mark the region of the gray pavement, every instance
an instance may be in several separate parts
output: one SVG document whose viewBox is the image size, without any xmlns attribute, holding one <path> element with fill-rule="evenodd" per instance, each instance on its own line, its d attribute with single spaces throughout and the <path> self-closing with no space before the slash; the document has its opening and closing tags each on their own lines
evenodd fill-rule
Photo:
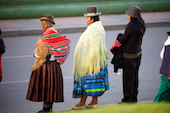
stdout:
<svg viewBox="0 0 170 113">
<path fill-rule="evenodd" d="M 2 31 L 2 37 L 10 37 L 19 36 L 36 35 L 40 35 L 42 34 L 41 27 L 41 23 L 39 18 L 34 18 L 32 19 L 22 19 L 4 20 L 0 20 L 0 27 Z M 55 28 L 61 33 L 71 33 L 82 32 L 85 30 L 86 26 L 85 18 L 82 14 L 82 16 L 74 17 L 56 17 L 55 20 L 56 23 Z M 170 26 L 170 11 L 166 11 L 168 12 L 156 12 L 142 13 L 142 16 L 146 24 L 147 28 L 150 27 L 155 27 Z M 126 14 L 115 14 L 113 15 L 101 15 L 100 17 L 100 21 L 102 21 L 103 25 L 104 26 L 106 30 L 120 30 L 125 28 L 125 27 L 129 21 Z"/>
</svg>

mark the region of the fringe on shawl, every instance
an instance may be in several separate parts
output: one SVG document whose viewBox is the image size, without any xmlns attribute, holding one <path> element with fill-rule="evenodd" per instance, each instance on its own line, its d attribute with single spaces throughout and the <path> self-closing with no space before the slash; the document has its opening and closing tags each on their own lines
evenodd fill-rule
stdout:
<svg viewBox="0 0 170 113">
<path fill-rule="evenodd" d="M 74 56 L 73 68 L 72 72 L 73 76 L 74 74 L 76 75 L 75 78 L 76 81 L 81 82 L 81 77 L 89 74 L 96 73 L 100 73 L 100 68 L 104 69 L 108 64 L 108 54 L 105 43 L 105 31 L 103 27 L 100 23 L 93 23 L 93 25 L 90 25 L 82 35 L 80 38 L 78 43 L 75 49 Z M 96 26 L 97 28 L 94 27 Z"/>
<path fill-rule="evenodd" d="M 41 58 L 35 58 L 35 61 L 33 66 L 31 70 L 34 71 L 38 69 L 38 68 L 44 64 L 45 61 L 46 63 L 46 56 L 51 54 L 46 45 L 42 42 L 41 38 L 39 38 L 37 42 L 37 46 L 36 50 L 37 48 L 36 54 Z"/>
</svg>

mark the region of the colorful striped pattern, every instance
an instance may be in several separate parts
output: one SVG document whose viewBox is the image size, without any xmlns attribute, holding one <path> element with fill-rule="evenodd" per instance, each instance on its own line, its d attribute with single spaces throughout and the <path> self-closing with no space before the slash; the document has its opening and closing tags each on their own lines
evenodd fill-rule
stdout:
<svg viewBox="0 0 170 113">
<path fill-rule="evenodd" d="M 86 76 L 83 76 L 82 79 L 82 85 L 83 91 L 86 95 L 91 96 L 101 96 L 106 90 L 106 85 L 103 77 L 99 74 L 90 74 Z"/>
<path fill-rule="evenodd" d="M 102 88 L 98 89 L 86 89 L 86 92 L 94 92 L 105 91 L 105 88 Z"/>
<path fill-rule="evenodd" d="M 68 56 L 70 51 L 71 44 L 71 40 L 69 38 L 65 38 L 65 37 L 61 35 L 57 32 L 53 30 L 49 30 L 45 32 L 42 36 L 42 40 L 44 43 L 48 48 L 54 56 L 59 64 L 63 64 Z"/>
</svg>

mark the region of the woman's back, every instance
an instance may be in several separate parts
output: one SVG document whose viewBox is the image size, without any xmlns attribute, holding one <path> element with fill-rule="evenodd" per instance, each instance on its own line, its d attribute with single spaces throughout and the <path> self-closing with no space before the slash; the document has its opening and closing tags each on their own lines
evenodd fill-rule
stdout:
<svg viewBox="0 0 170 113">
<path fill-rule="evenodd" d="M 122 38 L 121 42 L 123 45 L 123 52 L 128 53 L 137 53 L 141 51 L 141 49 L 142 39 L 145 32 L 145 27 L 144 23 L 142 23 L 139 19 L 133 18 L 131 18 L 131 20 L 127 26 L 126 29 L 124 36 L 123 37 L 125 38 Z"/>
</svg>

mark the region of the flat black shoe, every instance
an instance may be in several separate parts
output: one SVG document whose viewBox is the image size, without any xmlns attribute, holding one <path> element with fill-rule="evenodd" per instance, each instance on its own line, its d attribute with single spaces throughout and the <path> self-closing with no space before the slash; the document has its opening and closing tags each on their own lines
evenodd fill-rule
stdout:
<svg viewBox="0 0 170 113">
<path fill-rule="evenodd" d="M 41 110 L 38 112 L 36 113 L 49 113 L 53 110 L 49 109 L 44 109 L 42 110 Z"/>
<path fill-rule="evenodd" d="M 138 102 L 125 102 L 121 101 L 117 103 L 120 104 L 134 104 Z"/>
<path fill-rule="evenodd" d="M 121 101 L 119 102 L 117 103 L 119 104 L 123 104 L 123 102 Z"/>
<path fill-rule="evenodd" d="M 126 104 L 128 103 L 124 101 L 120 101 L 120 102 L 117 103 L 119 104 Z"/>
</svg>

